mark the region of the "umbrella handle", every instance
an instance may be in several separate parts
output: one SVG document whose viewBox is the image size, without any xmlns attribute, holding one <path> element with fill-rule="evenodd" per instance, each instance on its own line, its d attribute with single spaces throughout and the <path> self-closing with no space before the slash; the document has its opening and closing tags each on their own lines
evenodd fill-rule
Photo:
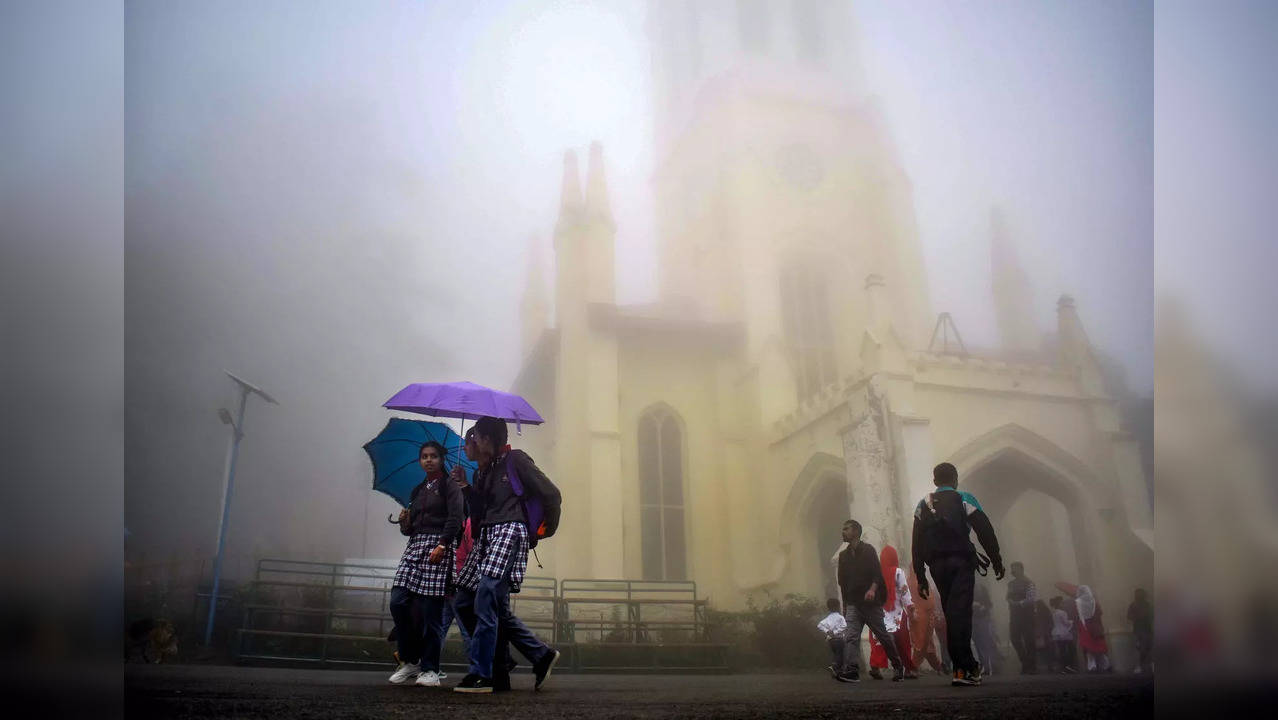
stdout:
<svg viewBox="0 0 1278 720">
<path fill-rule="evenodd" d="M 399 524 L 399 520 L 393 515 L 388 515 L 388 523 L 392 524 L 397 525 Z"/>
<path fill-rule="evenodd" d="M 466 418 L 462 417 L 460 420 L 460 429 L 461 427 L 460 440 L 457 450 L 457 459 L 456 464 L 461 464 L 464 455 L 465 435 L 465 422 Z"/>
</svg>

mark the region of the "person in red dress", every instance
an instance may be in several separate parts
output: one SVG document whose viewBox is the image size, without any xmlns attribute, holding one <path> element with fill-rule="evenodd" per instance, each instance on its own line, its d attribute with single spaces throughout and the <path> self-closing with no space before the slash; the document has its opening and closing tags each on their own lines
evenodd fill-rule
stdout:
<svg viewBox="0 0 1278 720">
<path fill-rule="evenodd" d="M 918 679 L 917 667 L 912 657 L 909 618 L 913 608 L 913 602 L 906 574 L 900 567 L 897 550 L 892 545 L 886 545 L 880 553 L 880 562 L 883 579 L 888 592 L 883 608 L 886 629 L 891 634 L 905 669 L 905 679 Z M 870 677 L 881 680 L 883 669 L 888 667 L 889 662 L 886 652 L 871 633 Z"/>
<path fill-rule="evenodd" d="M 1087 668 L 1089 672 L 1109 672 L 1111 667 L 1108 655 L 1108 649 L 1102 617 L 1102 610 L 1088 585 L 1080 585 L 1076 592 L 1075 603 L 1079 619 L 1079 643 L 1086 656 Z"/>
</svg>

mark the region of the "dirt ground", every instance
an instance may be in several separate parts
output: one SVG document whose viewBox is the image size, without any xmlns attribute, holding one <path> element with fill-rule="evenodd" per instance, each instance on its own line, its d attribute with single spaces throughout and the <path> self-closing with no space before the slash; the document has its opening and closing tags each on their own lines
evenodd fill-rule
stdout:
<svg viewBox="0 0 1278 720">
<path fill-rule="evenodd" d="M 349 718 L 540 718 L 602 720 L 625 718 L 751 718 L 943 717 L 954 720 L 991 717 L 1038 718 L 1153 717 L 1155 685 L 1150 677 L 1045 675 L 991 677 L 979 688 L 952 688 L 945 678 L 933 676 L 901 683 L 865 679 L 857 685 L 837 683 L 824 673 L 691 676 L 554 674 L 541 691 L 533 693 L 531 674 L 515 674 L 513 692 L 478 696 L 461 695 L 448 689 L 461 678 L 451 674 L 440 689 L 389 686 L 386 681 L 387 672 L 314 670 L 212 666 L 161 666 L 129 665 L 124 672 L 125 717 L 318 719 Z"/>
</svg>

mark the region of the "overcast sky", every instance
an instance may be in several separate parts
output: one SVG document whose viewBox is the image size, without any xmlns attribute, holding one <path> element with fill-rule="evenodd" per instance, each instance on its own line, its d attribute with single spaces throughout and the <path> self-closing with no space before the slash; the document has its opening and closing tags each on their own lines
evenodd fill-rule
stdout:
<svg viewBox="0 0 1278 720">
<path fill-rule="evenodd" d="M 262 385 L 281 399 L 281 407 L 250 406 L 230 552 L 338 553 L 360 543 L 368 466 L 358 447 L 385 421 L 378 404 L 407 381 L 454 378 L 506 387 L 518 367 L 518 304 L 531 240 L 550 248 L 564 150 L 603 142 L 617 230 L 618 300 L 643 303 L 655 294 L 649 58 L 642 2 L 357 3 L 353 2 L 130 2 L 126 19 L 126 522 L 138 547 L 213 548 L 227 432 L 213 411 L 231 400 L 223 367 Z M 1035 291 L 1034 314 L 1043 331 L 1053 330 L 1055 299 L 1073 293 L 1094 343 L 1123 362 L 1137 391 L 1152 388 L 1153 248 L 1153 15 L 1150 3 L 934 2 L 856 3 L 857 31 L 869 87 L 878 96 L 911 179 L 934 311 L 951 311 L 969 344 L 990 345 L 996 340 L 989 290 L 989 207 L 1003 207 Z M 393 554 L 400 539 L 386 523 L 372 524 L 369 554 Z M 383 518 L 391 502 L 376 495 L 366 517 Z"/>
</svg>

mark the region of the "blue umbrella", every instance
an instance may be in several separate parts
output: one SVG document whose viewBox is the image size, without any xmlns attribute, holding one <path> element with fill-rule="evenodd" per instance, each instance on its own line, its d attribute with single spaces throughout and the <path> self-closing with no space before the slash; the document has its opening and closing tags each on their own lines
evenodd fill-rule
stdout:
<svg viewBox="0 0 1278 720">
<path fill-rule="evenodd" d="M 445 472 L 459 462 L 465 472 L 467 482 L 471 482 L 476 465 L 465 457 L 462 449 L 463 439 L 444 423 L 398 418 L 391 418 L 379 435 L 363 446 L 373 464 L 374 473 L 373 488 L 392 497 L 402 506 L 407 507 L 410 503 L 412 490 L 426 478 L 419 462 L 420 447 L 424 443 L 433 439 L 446 449 Z"/>
</svg>

